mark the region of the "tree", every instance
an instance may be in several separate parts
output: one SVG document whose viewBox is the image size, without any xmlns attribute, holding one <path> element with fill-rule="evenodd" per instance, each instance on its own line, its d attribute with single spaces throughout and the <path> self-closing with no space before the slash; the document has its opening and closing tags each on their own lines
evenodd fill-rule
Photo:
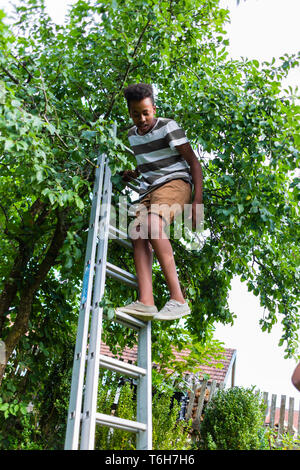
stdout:
<svg viewBox="0 0 300 470">
<path fill-rule="evenodd" d="M 296 305 L 298 238 L 296 201 L 298 180 L 294 174 L 299 156 L 298 109 L 291 96 L 282 94 L 281 81 L 291 69 L 299 64 L 297 57 L 285 55 L 279 64 L 227 60 L 224 26 L 229 14 L 218 7 L 218 1 L 189 0 L 79 1 L 72 7 L 64 27 L 53 24 L 47 14 L 43 0 L 23 0 L 17 8 L 18 20 L 11 32 L 1 21 L 1 77 L 0 153 L 1 157 L 0 220 L 3 233 L 0 243 L 1 259 L 0 335 L 6 345 L 7 359 L 13 360 L 20 353 L 25 336 L 44 324 L 38 320 L 48 310 L 43 300 L 48 282 L 55 282 L 60 295 L 74 307 L 67 322 L 71 331 L 76 321 L 78 298 L 90 205 L 90 193 L 98 153 L 106 151 L 110 158 L 115 185 L 122 188 L 117 172 L 134 166 L 133 158 L 125 152 L 126 132 L 130 123 L 122 91 L 127 84 L 142 81 L 155 83 L 159 91 L 157 102 L 160 115 L 174 118 L 182 124 L 194 146 L 201 145 L 205 188 L 204 198 L 207 235 L 202 250 L 189 252 L 178 240 L 173 246 L 182 284 L 193 306 L 193 314 L 186 320 L 188 331 L 202 341 L 216 320 L 226 323 L 234 321 L 227 302 L 231 278 L 238 273 L 268 312 L 262 320 L 262 328 L 269 331 L 277 320 L 282 318 L 287 356 L 295 353 L 299 318 Z M 184 335 L 177 338 L 175 325 L 154 324 L 154 354 L 162 353 L 156 338 L 162 335 L 183 345 Z M 166 291 L 158 269 L 154 269 L 158 308 L 166 299 Z M 128 298 L 128 289 L 108 293 L 112 305 Z M 58 306 L 48 313 L 54 321 L 62 312 Z M 118 137 L 114 137 L 111 129 L 113 121 L 118 123 Z M 132 268 L 132 260 L 125 254 L 121 261 Z M 0 373 L 2 379 L 6 364 L 2 364 Z M 115 250 L 111 257 L 121 256 Z"/>
</svg>

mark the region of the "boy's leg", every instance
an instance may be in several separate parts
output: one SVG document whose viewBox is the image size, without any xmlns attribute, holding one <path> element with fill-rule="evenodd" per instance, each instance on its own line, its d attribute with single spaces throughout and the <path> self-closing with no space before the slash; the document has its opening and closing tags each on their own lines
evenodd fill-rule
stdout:
<svg viewBox="0 0 300 470">
<path fill-rule="evenodd" d="M 134 259 L 138 284 L 139 300 L 133 302 L 122 307 L 117 308 L 116 310 L 135 316 L 145 321 L 152 320 L 158 311 L 154 302 L 152 284 L 152 264 L 153 258 L 152 251 L 152 247 L 148 239 L 140 237 L 138 238 L 132 239 L 134 254 Z"/>
<path fill-rule="evenodd" d="M 134 253 L 134 259 L 137 278 L 138 282 L 139 296 L 139 301 L 147 305 L 154 305 L 153 289 L 152 284 L 152 266 L 153 260 L 152 247 L 148 239 L 140 238 L 136 238 L 138 239 L 132 240 Z"/>
<path fill-rule="evenodd" d="M 129 236 L 131 239 L 133 246 L 134 260 L 138 285 L 139 301 L 146 305 L 153 306 L 155 305 L 153 294 L 152 279 L 152 268 L 153 258 L 152 247 L 149 241 L 148 233 L 147 220 L 149 201 L 149 197 L 146 196 L 143 201 L 136 208 L 136 217 L 129 227 Z"/>
<path fill-rule="evenodd" d="M 185 302 L 181 289 L 176 269 L 172 246 L 164 230 L 165 224 L 164 220 L 157 214 L 151 212 L 148 216 L 148 228 L 150 241 L 154 250 L 163 272 L 170 292 L 170 298 L 176 300 L 181 303 Z"/>
<path fill-rule="evenodd" d="M 117 308 L 116 310 L 136 316 L 143 320 L 152 320 L 154 315 L 158 312 L 154 302 L 152 283 L 152 264 L 153 260 L 152 247 L 149 241 L 146 220 L 147 222 L 147 202 L 140 205 L 137 209 L 135 220 L 130 224 L 128 233 L 133 245 L 133 254 L 135 266 L 138 285 L 139 299 L 125 306 Z"/>
</svg>

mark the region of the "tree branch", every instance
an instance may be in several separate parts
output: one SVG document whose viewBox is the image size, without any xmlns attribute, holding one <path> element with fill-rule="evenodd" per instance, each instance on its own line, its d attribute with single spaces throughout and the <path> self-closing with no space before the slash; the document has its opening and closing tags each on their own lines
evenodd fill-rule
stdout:
<svg viewBox="0 0 300 470">
<path fill-rule="evenodd" d="M 68 145 L 67 145 L 57 132 L 55 130 L 54 134 L 60 141 L 66 149 L 69 149 Z M 43 116 L 45 120 L 49 125 L 50 123 L 46 115 L 44 113 Z"/>
<path fill-rule="evenodd" d="M 130 71 L 132 67 L 132 63 L 130 62 L 129 62 L 119 88 L 113 95 L 109 108 L 104 117 L 104 119 L 107 119 L 111 112 L 117 97 L 122 90 L 125 83 L 128 77 Z M 144 35 L 151 21 L 149 18 L 141 32 L 133 52 L 132 53 L 130 58 L 135 59 L 137 52 L 142 41 Z"/>
<path fill-rule="evenodd" d="M 50 269 L 53 265 L 57 257 L 66 237 L 69 226 L 66 221 L 66 216 L 70 209 L 69 207 L 61 212 L 57 210 L 57 223 L 56 227 L 51 243 L 47 252 L 43 260 L 39 266 L 35 274 L 34 279 L 32 283 L 32 289 L 37 290 L 42 282 L 43 282 Z"/>
<path fill-rule="evenodd" d="M 26 62 L 21 62 L 17 57 L 12 54 L 12 52 L 10 52 L 10 54 L 18 63 L 27 73 L 29 77 L 28 76 L 27 83 L 29 83 L 33 78 L 33 76 L 26 66 Z"/>
<path fill-rule="evenodd" d="M 1 66 L 2 69 L 6 74 L 15 84 L 19 85 L 19 83 L 20 83 L 18 79 L 13 76 L 5 67 Z"/>
</svg>

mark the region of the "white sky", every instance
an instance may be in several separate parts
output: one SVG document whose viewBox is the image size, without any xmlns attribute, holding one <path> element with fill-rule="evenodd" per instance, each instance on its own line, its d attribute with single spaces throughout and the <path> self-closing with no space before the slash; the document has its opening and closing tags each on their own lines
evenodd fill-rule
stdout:
<svg viewBox="0 0 300 470">
<path fill-rule="evenodd" d="M 283 347 L 278 348 L 278 342 L 281 335 L 281 328 L 279 324 L 275 325 L 271 334 L 263 333 L 259 326 L 259 320 L 263 315 L 263 311 L 260 307 L 258 298 L 248 292 L 245 285 L 235 278 L 229 300 L 231 309 L 238 315 L 233 327 L 220 325 L 216 327 L 215 337 L 224 342 L 226 347 L 237 349 L 236 385 L 247 386 L 255 385 L 262 391 L 296 397 L 296 407 L 300 396 L 291 383 L 291 375 L 297 363 L 293 360 L 285 360 Z M 299 26 L 300 10 L 300 0 L 241 0 L 238 7 L 235 0 L 221 0 L 221 5 L 230 9 L 231 23 L 226 28 L 230 42 L 229 51 L 231 57 L 238 58 L 242 56 L 261 61 L 270 61 L 273 57 L 277 58 L 286 53 L 297 53 L 300 48 L 300 30 Z M 67 7 L 76 0 L 45 0 L 49 13 L 55 22 L 59 23 L 63 22 Z M 300 68 L 291 72 L 286 84 L 299 85 L 300 79 Z M 0 7 L 7 11 L 10 2 L 6 0 L 0 0 Z M 277 398 L 277 407 L 279 402 Z"/>
<path fill-rule="evenodd" d="M 258 320 L 263 317 L 263 310 L 259 304 L 259 299 L 252 294 L 248 292 L 246 285 L 235 279 L 232 285 L 232 289 L 229 299 L 230 308 L 238 315 L 233 327 L 218 324 L 216 328 L 215 337 L 224 342 L 226 347 L 237 349 L 236 375 L 236 385 L 248 386 L 255 385 L 262 391 L 290 396 L 296 398 L 295 406 L 299 406 L 300 394 L 291 383 L 291 376 L 297 362 L 284 359 L 284 349 L 278 345 L 282 329 L 280 324 L 275 325 L 270 334 L 261 331 Z M 277 58 L 286 53 L 297 53 L 300 49 L 300 30 L 299 26 L 300 10 L 300 0 L 241 0 L 240 4 L 236 7 L 236 0 L 221 0 L 221 6 L 227 6 L 230 10 L 231 24 L 226 28 L 230 42 L 229 51 L 232 58 L 245 57 L 262 61 L 270 61 L 273 57 Z M 300 84 L 300 67 L 292 71 L 285 83 L 294 87 Z M 279 406 L 279 397 L 276 404 Z"/>
</svg>

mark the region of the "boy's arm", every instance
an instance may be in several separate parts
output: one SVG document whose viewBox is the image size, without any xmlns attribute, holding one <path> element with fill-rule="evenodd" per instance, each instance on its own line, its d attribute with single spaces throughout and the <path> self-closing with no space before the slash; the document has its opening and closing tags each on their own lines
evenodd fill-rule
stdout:
<svg viewBox="0 0 300 470">
<path fill-rule="evenodd" d="M 192 224 L 193 228 L 196 228 L 197 214 L 197 204 L 203 204 L 203 175 L 201 166 L 189 142 L 176 147 L 176 148 L 184 159 L 186 160 L 190 167 L 190 169 L 194 186 L 194 196 L 192 204 L 192 212 L 190 216 L 192 219 Z"/>
<path fill-rule="evenodd" d="M 176 146 L 176 148 L 184 159 L 187 161 L 190 167 L 193 182 L 195 190 L 194 193 L 194 201 L 202 205 L 203 199 L 203 175 L 201 166 L 190 144 L 191 143 L 186 143 L 179 146 Z"/>
</svg>

